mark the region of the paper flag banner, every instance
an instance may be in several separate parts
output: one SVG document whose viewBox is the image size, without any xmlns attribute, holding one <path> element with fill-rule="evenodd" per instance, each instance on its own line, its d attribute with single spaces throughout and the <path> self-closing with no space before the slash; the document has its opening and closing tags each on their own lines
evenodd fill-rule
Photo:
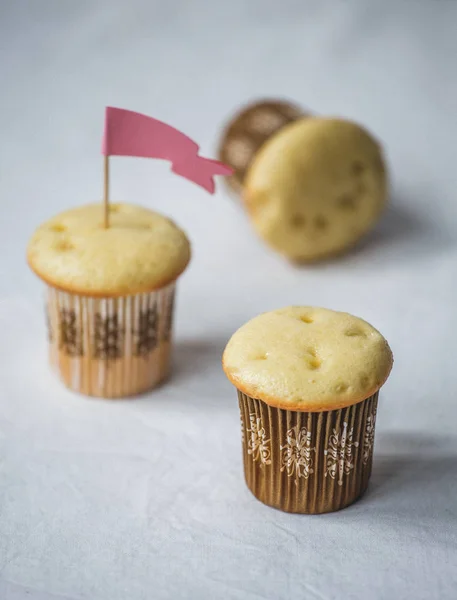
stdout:
<svg viewBox="0 0 457 600">
<path fill-rule="evenodd" d="M 198 156 L 199 146 L 186 135 L 163 122 L 139 113 L 107 106 L 102 147 L 102 155 L 107 156 L 129 156 L 164 159 L 171 161 L 173 172 L 186 178 L 201 186 L 210 193 L 214 193 L 215 186 L 213 176 L 218 175 L 229 175 L 233 172 L 231 168 L 218 161 L 205 158 Z"/>
</svg>

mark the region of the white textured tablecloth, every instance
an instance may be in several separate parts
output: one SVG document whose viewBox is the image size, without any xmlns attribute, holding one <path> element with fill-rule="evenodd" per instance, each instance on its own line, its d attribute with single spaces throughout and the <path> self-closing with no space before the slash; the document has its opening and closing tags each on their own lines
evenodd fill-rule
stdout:
<svg viewBox="0 0 457 600">
<path fill-rule="evenodd" d="M 457 0 L 389 2 L 274 0 L 92 1 L 15 0 L 0 5 L 0 326 L 0 600 L 148 600 L 152 599 L 307 600 L 454 600 L 457 596 L 457 307 L 457 88 Z M 239 206 L 220 188 L 215 198 L 170 173 L 166 163 L 128 159 L 113 159 L 112 198 L 140 203 L 173 216 L 188 232 L 194 244 L 194 260 L 180 283 L 176 328 L 174 377 L 166 386 L 140 399 L 112 402 L 85 399 L 66 391 L 47 369 L 42 287 L 25 266 L 25 245 L 35 226 L 61 209 L 101 198 L 102 166 L 99 151 L 105 104 L 138 110 L 174 124 L 201 142 L 204 153 L 212 155 L 223 120 L 240 104 L 257 96 L 287 96 L 320 113 L 343 115 L 363 122 L 384 141 L 393 174 L 392 206 L 374 234 L 352 254 L 327 264 L 297 270 L 269 251 L 254 236 Z M 310 517 L 284 514 L 259 504 L 245 487 L 242 473 L 238 411 L 235 393 L 222 374 L 219 357 L 230 334 L 254 314 L 288 304 L 314 304 L 350 311 L 372 322 L 389 339 L 397 361 L 380 400 L 372 484 L 363 500 L 340 513 Z"/>
</svg>

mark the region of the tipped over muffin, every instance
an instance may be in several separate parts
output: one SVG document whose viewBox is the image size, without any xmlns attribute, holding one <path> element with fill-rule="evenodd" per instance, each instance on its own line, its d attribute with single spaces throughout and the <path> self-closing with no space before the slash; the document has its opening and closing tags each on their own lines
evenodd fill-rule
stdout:
<svg viewBox="0 0 457 600">
<path fill-rule="evenodd" d="M 385 165 L 380 145 L 365 129 L 355 123 L 341 119 L 313 117 L 299 120 L 283 128 L 260 149 L 251 164 L 244 183 L 243 198 L 255 231 L 268 245 L 294 262 L 311 262 L 340 253 L 351 247 L 371 229 L 379 219 L 387 200 L 387 179 Z"/>
<path fill-rule="evenodd" d="M 256 233 L 268 246 L 294 263 L 314 262 L 346 252 L 370 231 L 380 218 L 388 199 L 388 176 L 381 143 L 364 127 L 348 119 L 319 116 L 304 110 L 290 102 L 273 99 L 257 101 L 241 108 L 230 120 L 220 136 L 219 157 L 234 168 L 232 176 L 227 180 L 232 189 L 239 194 Z"/>
</svg>

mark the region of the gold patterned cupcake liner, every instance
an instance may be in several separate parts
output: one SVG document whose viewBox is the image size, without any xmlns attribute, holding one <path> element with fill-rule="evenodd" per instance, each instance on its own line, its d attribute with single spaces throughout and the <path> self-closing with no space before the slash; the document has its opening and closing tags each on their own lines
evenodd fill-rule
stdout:
<svg viewBox="0 0 457 600">
<path fill-rule="evenodd" d="M 218 155 L 220 160 L 234 169 L 233 174 L 225 179 L 232 191 L 238 194 L 242 192 L 244 181 L 250 166 L 256 154 L 264 143 L 281 129 L 296 120 L 307 116 L 306 112 L 296 105 L 289 102 L 277 100 L 265 100 L 248 105 L 239 111 L 231 120 L 221 136 Z"/>
<path fill-rule="evenodd" d="M 166 377 L 169 372 L 171 336 L 175 291 L 175 282 L 168 286 L 153 292 L 114 298 L 99 298 L 76 295 L 48 287 L 46 297 L 46 310 L 49 338 L 49 356 L 51 365 L 69 389 L 86 395 L 113 398 L 138 394 L 154 387 Z"/>
<path fill-rule="evenodd" d="M 269 406 L 263 401 L 249 397 L 238 390 L 238 394 L 241 416 L 244 471 L 247 485 L 256 498 L 268 505 L 286 512 L 316 514 L 337 511 L 356 501 L 366 491 L 371 473 L 378 393 L 357 404 L 342 409 L 323 412 L 302 412 L 285 410 Z"/>
</svg>

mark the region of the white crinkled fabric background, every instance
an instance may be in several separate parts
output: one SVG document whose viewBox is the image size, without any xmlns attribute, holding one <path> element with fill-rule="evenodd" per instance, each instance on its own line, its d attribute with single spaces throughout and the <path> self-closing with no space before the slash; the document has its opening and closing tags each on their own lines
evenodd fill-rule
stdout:
<svg viewBox="0 0 457 600">
<path fill-rule="evenodd" d="M 457 1 L 407 0 L 393 2 L 274 0 L 221 1 L 19 0 L 0 5 L 0 240 L 0 599 L 5 600 L 132 600 L 168 599 L 451 600 L 457 597 L 457 384 L 455 355 L 457 272 L 457 117 L 456 38 Z M 321 114 L 341 115 L 364 122 L 384 143 L 393 175 L 392 205 L 374 233 L 354 252 L 333 262 L 296 270 L 257 241 L 237 202 L 220 187 L 215 198 L 171 173 L 164 162 L 113 158 L 112 199 L 140 203 L 171 215 L 187 230 L 193 242 L 194 260 L 179 284 L 174 378 L 160 390 L 136 400 L 110 402 L 80 398 L 63 388 L 47 368 L 42 286 L 25 267 L 25 245 L 35 226 L 61 210 L 101 198 L 102 166 L 100 147 L 105 104 L 141 111 L 173 124 L 201 143 L 204 156 L 214 154 L 221 125 L 239 104 L 259 96 L 286 96 Z M 396 357 L 393 373 L 380 396 L 372 486 L 363 500 L 340 513 L 311 517 L 283 514 L 258 503 L 243 484 L 238 410 L 235 393 L 220 371 L 220 355 L 231 332 L 255 314 L 289 304 L 314 304 L 349 311 L 372 322 L 388 338 Z"/>
</svg>

